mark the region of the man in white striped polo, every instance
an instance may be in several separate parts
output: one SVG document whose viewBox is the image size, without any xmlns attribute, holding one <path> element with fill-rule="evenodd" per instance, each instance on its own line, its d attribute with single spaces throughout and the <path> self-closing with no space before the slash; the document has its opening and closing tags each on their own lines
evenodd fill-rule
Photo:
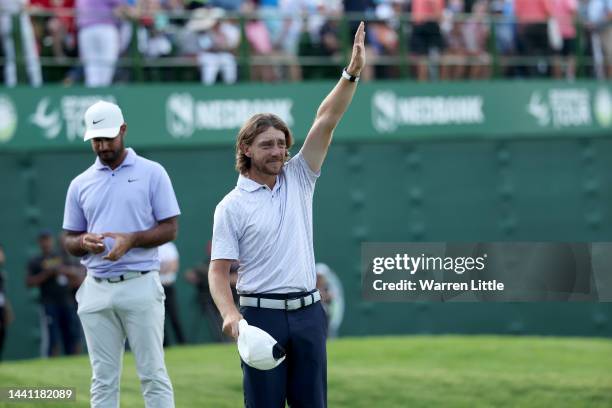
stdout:
<svg viewBox="0 0 612 408">
<path fill-rule="evenodd" d="M 240 174 L 237 185 L 218 205 L 215 211 L 211 262 L 209 280 L 212 295 L 223 318 L 223 332 L 235 338 L 239 335 L 238 323 L 242 318 L 272 335 L 286 351 L 286 359 L 274 369 L 263 371 L 242 363 L 245 406 L 266 408 L 290 406 L 315 408 L 327 406 L 326 352 L 326 317 L 317 292 L 312 229 L 312 203 L 314 188 L 334 130 L 352 100 L 360 73 L 365 64 L 364 38 L 366 34 L 362 22 L 356 33 L 351 60 L 338 83 L 321 104 L 302 148 L 297 155 L 289 160 L 289 149 L 292 144 L 292 135 L 286 124 L 274 114 L 258 114 L 249 119 L 239 132 L 236 147 L 236 167 Z M 231 263 L 239 260 L 237 289 L 240 296 L 240 312 L 235 306 L 231 295 L 229 274 Z"/>
</svg>

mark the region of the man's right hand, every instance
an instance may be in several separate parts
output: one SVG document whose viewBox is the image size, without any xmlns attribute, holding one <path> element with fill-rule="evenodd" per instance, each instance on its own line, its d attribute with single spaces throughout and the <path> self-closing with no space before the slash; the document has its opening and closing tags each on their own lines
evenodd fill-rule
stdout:
<svg viewBox="0 0 612 408">
<path fill-rule="evenodd" d="M 227 315 L 224 319 L 222 329 L 224 334 L 231 337 L 235 340 L 237 340 L 239 333 L 238 323 L 243 318 L 241 314 L 237 312 L 233 312 Z"/>
<path fill-rule="evenodd" d="M 85 233 L 81 236 L 80 241 L 80 246 L 82 249 L 92 253 L 97 254 L 104 252 L 105 246 L 103 240 L 104 238 L 102 234 Z"/>
<path fill-rule="evenodd" d="M 356 30 L 354 41 L 351 59 L 347 68 L 347 72 L 351 75 L 359 77 L 363 68 L 366 63 L 365 40 L 365 25 L 363 20 L 358 27 L 357 32 Z"/>
</svg>

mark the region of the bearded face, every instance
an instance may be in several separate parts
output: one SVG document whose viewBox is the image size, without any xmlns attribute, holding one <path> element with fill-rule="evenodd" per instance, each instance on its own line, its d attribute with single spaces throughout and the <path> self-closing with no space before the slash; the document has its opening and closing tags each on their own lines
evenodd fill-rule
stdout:
<svg viewBox="0 0 612 408">
<path fill-rule="evenodd" d="M 270 127 L 256 137 L 251 145 L 246 147 L 245 153 L 251 160 L 251 171 L 266 176 L 276 176 L 281 172 L 287 153 L 287 147 L 284 133 L 276 128 Z"/>
<path fill-rule="evenodd" d="M 91 139 L 92 148 L 102 163 L 112 167 L 122 156 L 125 150 L 123 139 L 124 137 L 124 130 L 121 130 L 118 136 L 114 138 L 97 138 Z"/>
</svg>

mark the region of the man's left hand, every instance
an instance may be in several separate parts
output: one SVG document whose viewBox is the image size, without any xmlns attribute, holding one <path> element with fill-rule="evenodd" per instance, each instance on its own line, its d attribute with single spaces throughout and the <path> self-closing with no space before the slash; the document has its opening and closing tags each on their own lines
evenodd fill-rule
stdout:
<svg viewBox="0 0 612 408">
<path fill-rule="evenodd" d="M 362 70 L 366 63 L 365 42 L 365 25 L 362 20 L 357 30 L 355 35 L 352 53 L 351 60 L 347 68 L 348 73 L 354 76 L 359 76 Z"/>
<path fill-rule="evenodd" d="M 103 259 L 112 261 L 116 261 L 121 258 L 124 254 L 132 248 L 134 243 L 134 234 L 126 233 L 112 233 L 103 233 L 102 236 L 113 238 L 115 242 L 111 250 Z"/>
</svg>

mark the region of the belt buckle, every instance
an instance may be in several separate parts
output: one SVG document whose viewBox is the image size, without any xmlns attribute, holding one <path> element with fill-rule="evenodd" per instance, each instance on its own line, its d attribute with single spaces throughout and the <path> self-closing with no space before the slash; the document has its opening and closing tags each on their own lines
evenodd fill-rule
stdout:
<svg viewBox="0 0 612 408">
<path fill-rule="evenodd" d="M 297 310 L 306 306 L 304 297 L 299 298 L 285 299 L 285 310 L 290 311 L 292 311 Z M 290 308 L 290 304 L 288 303 L 291 301 L 297 301 L 300 303 L 296 306 Z"/>
<path fill-rule="evenodd" d="M 285 299 L 285 309 L 288 311 L 292 311 L 300 309 L 303 306 L 297 305 L 298 306 L 293 306 L 290 302 L 298 300 L 298 298 L 293 298 L 291 299 Z"/>
</svg>

